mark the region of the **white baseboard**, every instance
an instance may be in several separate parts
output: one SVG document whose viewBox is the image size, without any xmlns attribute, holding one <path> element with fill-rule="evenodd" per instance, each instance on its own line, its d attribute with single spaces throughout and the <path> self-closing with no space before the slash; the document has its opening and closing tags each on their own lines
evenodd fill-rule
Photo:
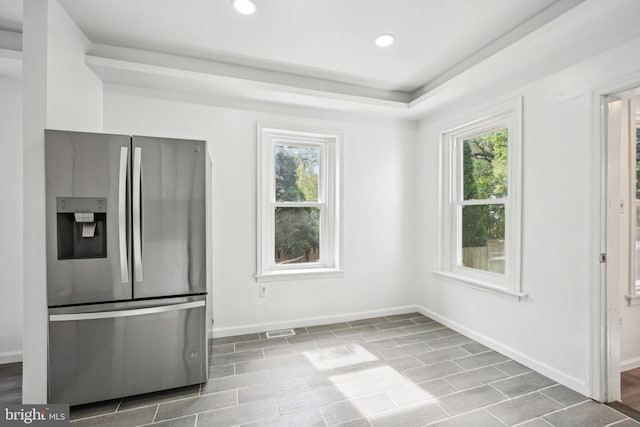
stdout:
<svg viewBox="0 0 640 427">
<path fill-rule="evenodd" d="M 10 363 L 21 362 L 22 360 L 22 351 L 14 351 L 12 352 L 4 352 L 0 353 L 0 364 L 6 364 Z"/>
<path fill-rule="evenodd" d="M 419 306 L 401 306 L 387 309 L 375 310 L 336 315 L 314 317 L 252 324 L 237 326 L 217 328 L 215 327 L 209 331 L 209 338 L 217 337 L 216 338 L 269 331 L 283 329 L 328 324 L 340 322 L 351 321 L 368 318 L 407 313 L 418 312 Z"/>
<path fill-rule="evenodd" d="M 640 357 L 635 357 L 630 359 L 622 360 L 620 363 L 620 371 L 623 372 L 640 367 Z"/>
<path fill-rule="evenodd" d="M 589 385 L 585 382 L 564 373 L 542 362 L 532 358 L 516 350 L 502 344 L 486 336 L 464 326 L 448 318 L 423 307 L 417 307 L 417 311 L 466 336 L 508 357 L 525 366 L 542 374 L 567 387 L 584 395 L 589 396 L 591 391 Z"/>
</svg>

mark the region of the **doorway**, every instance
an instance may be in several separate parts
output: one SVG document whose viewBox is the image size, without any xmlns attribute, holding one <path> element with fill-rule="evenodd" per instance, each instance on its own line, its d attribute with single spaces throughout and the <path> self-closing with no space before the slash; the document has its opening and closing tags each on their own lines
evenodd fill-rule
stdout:
<svg viewBox="0 0 640 427">
<path fill-rule="evenodd" d="M 604 214 L 606 218 L 606 275 L 607 361 L 607 401 L 621 402 L 640 418 L 640 87 L 608 96 L 603 106 L 607 114 L 603 124 L 606 141 L 606 205 Z"/>
</svg>

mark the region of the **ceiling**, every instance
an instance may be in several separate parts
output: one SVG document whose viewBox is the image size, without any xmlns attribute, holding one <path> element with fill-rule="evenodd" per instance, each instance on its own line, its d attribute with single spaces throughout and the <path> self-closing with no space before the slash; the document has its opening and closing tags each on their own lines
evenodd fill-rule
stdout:
<svg viewBox="0 0 640 427">
<path fill-rule="evenodd" d="M 310 77 L 364 87 L 413 93 L 453 72 L 474 65 L 473 57 L 484 50 L 485 54 L 477 62 L 496 52 L 491 46 L 504 47 L 536 29 L 582 1 L 580 0 L 267 0 L 254 0 L 258 11 L 252 16 L 239 15 L 233 8 L 230 0 L 81 0 L 58 0 L 92 42 L 175 54 Z M 0 28 L 15 30 L 20 28 L 22 0 L 0 0 Z M 381 33 L 392 33 L 398 38 L 392 47 L 382 49 L 374 45 L 374 38 Z"/>
</svg>

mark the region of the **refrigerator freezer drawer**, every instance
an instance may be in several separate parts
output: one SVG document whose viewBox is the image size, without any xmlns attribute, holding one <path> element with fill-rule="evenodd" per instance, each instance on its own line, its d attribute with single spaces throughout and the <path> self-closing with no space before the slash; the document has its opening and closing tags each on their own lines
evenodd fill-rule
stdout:
<svg viewBox="0 0 640 427">
<path fill-rule="evenodd" d="M 187 302 L 187 303 L 122 310 L 69 314 L 51 314 L 49 325 L 49 403 L 63 403 L 74 405 L 151 392 L 205 382 L 207 377 L 207 348 L 205 323 L 205 301 Z"/>
</svg>

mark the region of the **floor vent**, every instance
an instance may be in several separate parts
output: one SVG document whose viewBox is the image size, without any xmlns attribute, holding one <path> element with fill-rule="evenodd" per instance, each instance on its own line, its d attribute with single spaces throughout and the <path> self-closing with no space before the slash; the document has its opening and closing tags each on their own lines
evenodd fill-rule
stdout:
<svg viewBox="0 0 640 427">
<path fill-rule="evenodd" d="M 272 331 L 266 332 L 266 337 L 269 338 L 284 337 L 296 335 L 293 329 L 285 329 L 283 330 Z"/>
</svg>

